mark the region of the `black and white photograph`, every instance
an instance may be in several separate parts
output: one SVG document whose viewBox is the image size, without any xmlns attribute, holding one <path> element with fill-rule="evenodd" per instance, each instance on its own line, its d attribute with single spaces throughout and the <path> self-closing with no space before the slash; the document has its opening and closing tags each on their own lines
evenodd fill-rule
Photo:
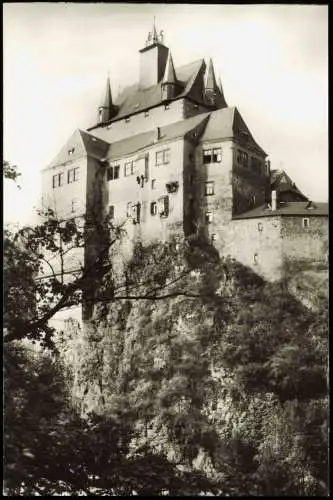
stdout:
<svg viewBox="0 0 333 500">
<path fill-rule="evenodd" d="M 328 122 L 328 4 L 240 4 L 3 2 L 3 416 L 4 496 L 301 496 L 329 496 L 329 359 Z"/>
</svg>

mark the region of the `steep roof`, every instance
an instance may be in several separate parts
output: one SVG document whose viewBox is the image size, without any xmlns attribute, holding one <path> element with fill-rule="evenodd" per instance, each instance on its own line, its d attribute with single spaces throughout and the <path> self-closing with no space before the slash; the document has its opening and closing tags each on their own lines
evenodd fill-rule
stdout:
<svg viewBox="0 0 333 500">
<path fill-rule="evenodd" d="M 285 202 L 287 203 L 280 204 L 277 208 L 277 210 L 273 211 L 265 205 L 262 205 L 251 210 L 241 214 L 233 217 L 234 220 L 242 219 L 255 218 L 275 216 L 306 216 L 306 217 L 313 216 L 328 216 L 328 203 L 320 202 Z"/>
<path fill-rule="evenodd" d="M 217 84 L 212 59 L 209 60 L 209 61 L 205 86 L 206 89 L 210 89 L 214 90 L 217 89 Z"/>
<path fill-rule="evenodd" d="M 181 137 L 185 137 L 192 132 L 196 131 L 199 136 L 207 122 L 210 114 L 201 114 L 188 119 L 184 120 L 159 128 L 160 132 L 160 139 L 157 141 L 157 129 L 143 133 L 118 141 L 112 143 L 109 147 L 107 154 L 107 159 L 116 159 L 126 155 L 130 155 L 155 144 L 159 145 Z"/>
<path fill-rule="evenodd" d="M 173 62 L 173 61 L 170 49 L 169 51 L 164 74 L 162 81 L 163 84 L 168 83 L 176 83 L 177 79 Z"/>
<path fill-rule="evenodd" d="M 300 190 L 292 180 L 283 169 L 275 169 L 271 171 L 271 189 L 276 190 L 281 193 L 286 192 L 290 192 L 295 193 L 300 196 L 304 198 L 304 201 L 309 200 Z"/>
<path fill-rule="evenodd" d="M 85 131 L 78 129 L 76 129 L 50 164 L 42 170 L 46 170 L 58 165 L 64 164 L 70 161 L 74 161 L 85 156 L 99 158 L 105 154 L 109 146 L 109 143 Z"/>
<path fill-rule="evenodd" d="M 113 103 L 118 107 L 118 113 L 109 121 L 115 121 L 131 114 L 144 111 L 145 110 L 158 105 L 162 103 L 161 84 L 159 83 L 148 88 L 140 88 L 138 84 L 125 87 L 117 97 Z M 174 69 L 178 82 L 184 86 L 184 90 L 176 97 L 178 98 L 187 96 L 191 98 L 191 90 L 193 83 L 196 79 L 203 65 L 205 65 L 204 60 L 202 59 Z M 93 124 L 88 130 L 100 126 L 97 124 Z"/>
<path fill-rule="evenodd" d="M 233 138 L 244 144 L 244 146 L 248 146 L 253 148 L 259 152 L 262 156 L 267 156 L 264 150 L 256 142 L 236 107 L 226 107 L 212 112 L 207 126 L 201 140 L 204 141 L 213 141 L 215 140 Z"/>
</svg>

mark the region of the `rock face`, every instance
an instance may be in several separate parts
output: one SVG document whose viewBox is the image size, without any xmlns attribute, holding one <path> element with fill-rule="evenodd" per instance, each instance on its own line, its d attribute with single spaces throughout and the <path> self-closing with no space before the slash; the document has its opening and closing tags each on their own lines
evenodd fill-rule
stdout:
<svg viewBox="0 0 333 500">
<path fill-rule="evenodd" d="M 232 260 L 222 260 L 211 254 L 192 249 L 185 257 L 181 254 L 172 269 L 185 269 L 189 262 L 194 269 L 166 290 L 187 293 L 161 300 L 118 300 L 96 310 L 94 319 L 81 331 L 73 331 L 62 343 L 62 351 L 71 375 L 73 397 L 84 414 L 92 410 L 109 415 L 122 406 L 130 411 L 138 435 L 132 444 L 133 452 L 145 445 L 155 452 L 164 455 L 184 469 L 203 471 L 210 477 L 228 482 L 233 466 L 241 472 L 245 492 L 251 491 L 252 474 L 258 469 L 258 463 L 267 461 L 269 453 L 276 458 L 284 453 L 294 458 L 302 447 L 294 430 L 296 419 L 304 410 L 293 401 L 305 394 L 313 375 L 304 378 L 302 354 L 293 360 L 293 374 L 285 368 L 290 353 L 304 348 L 313 349 L 312 362 L 316 370 L 322 361 L 318 352 L 324 352 L 323 338 L 316 337 L 316 316 L 275 284 L 268 284 L 249 270 Z M 142 266 L 129 269 L 141 283 L 146 283 L 152 271 L 150 264 L 152 254 L 158 250 L 159 259 L 155 260 L 153 281 L 159 276 L 161 288 L 170 278 L 170 256 L 157 248 L 143 251 L 138 257 Z M 325 373 L 318 377 L 317 369 L 315 398 L 324 398 L 326 389 Z"/>
</svg>

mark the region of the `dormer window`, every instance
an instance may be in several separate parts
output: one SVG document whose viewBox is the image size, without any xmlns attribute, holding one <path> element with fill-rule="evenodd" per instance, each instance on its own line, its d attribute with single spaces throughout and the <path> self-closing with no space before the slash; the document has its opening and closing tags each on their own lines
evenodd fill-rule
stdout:
<svg viewBox="0 0 333 500">
<path fill-rule="evenodd" d="M 74 147 L 68 150 L 68 155 L 70 156 L 74 153 L 75 149 Z"/>
</svg>

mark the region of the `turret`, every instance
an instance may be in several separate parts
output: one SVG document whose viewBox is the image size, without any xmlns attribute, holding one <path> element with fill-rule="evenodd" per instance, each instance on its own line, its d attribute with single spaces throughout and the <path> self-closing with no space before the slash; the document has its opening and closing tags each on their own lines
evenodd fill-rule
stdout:
<svg viewBox="0 0 333 500">
<path fill-rule="evenodd" d="M 117 108 L 112 102 L 112 98 L 110 80 L 109 74 L 107 78 L 105 97 L 98 109 L 98 123 L 105 123 L 112 119 L 117 113 Z"/>
<path fill-rule="evenodd" d="M 227 107 L 223 92 L 221 81 L 219 82 L 220 86 L 217 85 L 213 64 L 212 59 L 210 59 L 207 71 L 205 86 L 205 98 L 208 104 L 217 108 L 222 108 Z"/>
<path fill-rule="evenodd" d="M 171 53 L 169 50 L 167 61 L 163 78 L 161 86 L 162 96 L 162 100 L 166 100 L 174 98 L 179 93 L 180 87 L 179 83 L 178 83 L 175 70 Z"/>
</svg>

